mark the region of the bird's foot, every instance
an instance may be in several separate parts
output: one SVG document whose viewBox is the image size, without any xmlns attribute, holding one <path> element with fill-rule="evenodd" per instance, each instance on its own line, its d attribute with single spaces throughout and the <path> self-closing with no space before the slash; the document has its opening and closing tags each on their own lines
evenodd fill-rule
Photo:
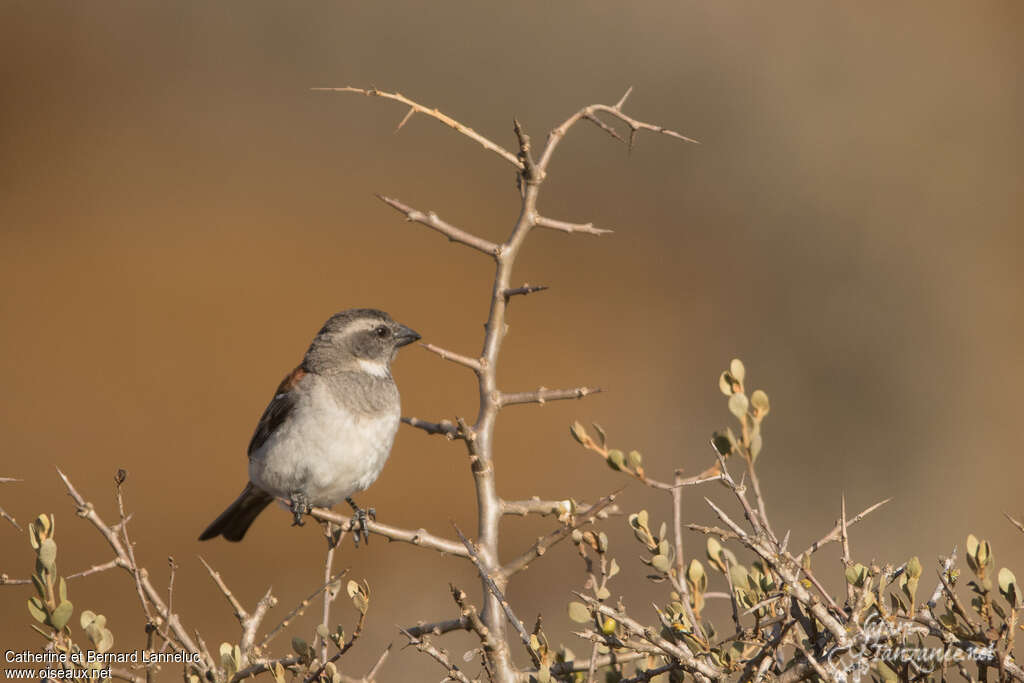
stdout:
<svg viewBox="0 0 1024 683">
<path fill-rule="evenodd" d="M 290 503 L 294 518 L 292 526 L 305 526 L 302 519 L 304 515 L 309 514 L 312 508 L 305 494 L 300 491 L 295 491 L 290 494 Z"/>
<path fill-rule="evenodd" d="M 362 509 L 350 497 L 346 497 L 346 501 L 352 508 L 354 512 L 352 530 L 356 547 L 358 547 L 361 537 L 368 545 L 369 539 L 368 519 L 375 521 L 375 508 Z"/>
</svg>

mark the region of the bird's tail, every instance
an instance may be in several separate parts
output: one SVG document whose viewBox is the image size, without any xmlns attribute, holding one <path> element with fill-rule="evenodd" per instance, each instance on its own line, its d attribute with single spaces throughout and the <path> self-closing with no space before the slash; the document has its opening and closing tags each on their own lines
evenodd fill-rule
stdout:
<svg viewBox="0 0 1024 683">
<path fill-rule="evenodd" d="M 200 541 L 210 539 L 222 535 L 229 541 L 236 542 L 241 540 L 257 516 L 273 501 L 273 497 L 249 483 L 237 499 L 222 513 L 215 519 L 199 537 Z"/>
</svg>

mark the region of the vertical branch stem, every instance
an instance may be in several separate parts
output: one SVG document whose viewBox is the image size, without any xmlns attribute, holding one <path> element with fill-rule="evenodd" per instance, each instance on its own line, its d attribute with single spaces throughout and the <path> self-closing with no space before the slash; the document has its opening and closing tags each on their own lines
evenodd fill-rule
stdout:
<svg viewBox="0 0 1024 683">
<path fill-rule="evenodd" d="M 328 521 L 323 524 L 328 548 L 326 554 L 324 579 L 326 586 L 323 594 L 322 623 L 323 627 L 329 632 L 330 628 L 330 611 L 334 596 L 331 584 L 331 580 L 333 569 L 333 562 L 335 550 L 343 532 L 339 530 L 339 537 L 335 538 L 332 522 Z M 327 661 L 328 644 L 326 638 L 319 636 L 320 640 L 321 652 L 321 662 L 324 666 Z"/>
<path fill-rule="evenodd" d="M 530 141 L 517 122 L 515 128 L 520 144 L 520 158 L 524 163 L 520 178 L 522 192 L 521 210 L 511 234 L 499 247 L 495 255 L 496 267 L 478 377 L 479 391 L 479 415 L 467 444 L 470 451 L 478 504 L 478 541 L 480 557 L 489 574 L 495 577 L 500 592 L 506 589 L 507 579 L 501 571 L 498 546 L 498 527 L 502 514 L 502 505 L 495 486 L 493 437 L 496 418 L 502 406 L 496 376 L 499 355 L 507 330 L 506 314 L 509 300 L 505 293 L 510 288 L 513 268 L 519 251 L 536 220 L 540 180 L 530 155 Z M 495 594 L 484 584 L 483 591 L 485 598 L 482 620 L 499 644 L 494 656 L 495 678 L 503 683 L 515 681 L 516 675 L 507 643 L 505 618 Z"/>
<path fill-rule="evenodd" d="M 479 375 L 479 416 L 473 428 L 471 447 L 472 467 L 478 500 L 478 540 L 481 558 L 490 573 L 500 582 L 499 589 L 505 591 L 507 580 L 501 576 L 498 552 L 498 526 L 502 513 L 501 503 L 495 486 L 493 437 L 496 418 L 500 408 L 500 393 L 497 386 L 496 371 L 501 346 L 507 331 L 506 315 L 508 300 L 503 292 L 510 288 L 512 271 L 518 251 L 533 225 L 539 187 L 534 183 L 526 182 L 521 211 L 511 235 L 501 246 L 496 257 L 496 268 L 481 360 L 482 370 Z M 494 663 L 496 676 L 499 681 L 513 681 L 515 674 L 507 645 L 505 621 L 496 597 L 484 587 L 485 600 L 482 619 L 499 644 Z"/>
</svg>

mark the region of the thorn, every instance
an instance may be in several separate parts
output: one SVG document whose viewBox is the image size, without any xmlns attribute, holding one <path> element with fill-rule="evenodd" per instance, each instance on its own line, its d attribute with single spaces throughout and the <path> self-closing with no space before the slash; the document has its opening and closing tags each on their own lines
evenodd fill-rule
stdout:
<svg viewBox="0 0 1024 683">
<path fill-rule="evenodd" d="M 395 133 L 399 132 L 415 113 L 415 108 L 410 107 L 409 111 L 405 115 L 397 126 L 394 132 Z"/>
<path fill-rule="evenodd" d="M 621 110 L 621 108 L 625 103 L 628 98 L 632 92 L 634 86 L 629 86 L 625 93 L 614 107 L 617 110 Z"/>
</svg>

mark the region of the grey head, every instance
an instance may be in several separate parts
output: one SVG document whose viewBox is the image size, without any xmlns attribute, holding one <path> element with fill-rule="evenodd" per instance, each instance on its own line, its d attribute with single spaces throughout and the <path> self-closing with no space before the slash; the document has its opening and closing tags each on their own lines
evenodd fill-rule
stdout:
<svg viewBox="0 0 1024 683">
<path fill-rule="evenodd" d="M 361 371 L 389 376 L 389 367 L 398 349 L 421 338 L 419 334 L 410 328 L 395 321 L 386 313 L 376 309 L 361 308 L 342 311 L 329 318 L 315 337 L 304 359 L 303 368 L 308 371 L 325 375 L 341 372 Z"/>
</svg>

